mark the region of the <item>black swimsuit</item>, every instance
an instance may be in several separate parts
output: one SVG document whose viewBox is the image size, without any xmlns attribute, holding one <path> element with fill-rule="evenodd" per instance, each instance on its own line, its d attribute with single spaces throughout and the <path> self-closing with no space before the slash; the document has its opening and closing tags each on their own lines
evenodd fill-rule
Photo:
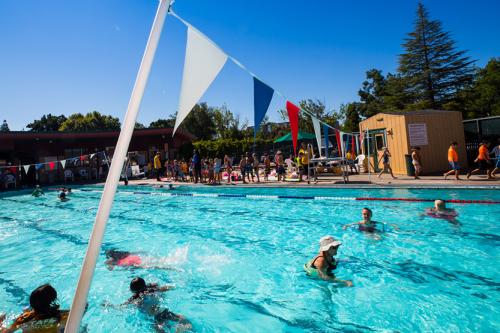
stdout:
<svg viewBox="0 0 500 333">
<path fill-rule="evenodd" d="M 327 275 L 332 276 L 333 276 L 332 270 L 336 269 L 337 265 L 335 258 L 331 258 L 333 259 L 333 262 L 331 264 L 325 257 L 321 256 L 317 256 L 312 262 L 310 266 L 312 267 L 310 268 L 318 269 L 314 264 L 317 259 L 321 257 L 325 259 L 328 265 L 327 270 Z"/>
</svg>

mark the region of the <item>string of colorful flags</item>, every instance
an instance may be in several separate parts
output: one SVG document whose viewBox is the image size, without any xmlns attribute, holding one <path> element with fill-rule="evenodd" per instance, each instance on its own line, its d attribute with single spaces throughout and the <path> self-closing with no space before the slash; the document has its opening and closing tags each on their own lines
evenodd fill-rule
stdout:
<svg viewBox="0 0 500 333">
<path fill-rule="evenodd" d="M 87 160 L 90 160 L 96 156 L 101 156 L 102 154 L 105 159 L 106 155 L 104 151 L 94 153 L 85 155 L 81 155 L 77 157 L 67 158 L 67 159 L 51 161 L 39 163 L 27 164 L 15 166 L 0 166 L 0 169 L 9 169 L 12 173 L 16 173 L 18 169 L 24 170 L 27 175 L 33 165 L 36 171 L 42 169 L 47 164 L 50 170 L 54 170 L 57 164 L 61 164 L 62 168 L 65 169 L 66 165 L 70 164 L 74 166 Z"/>
<path fill-rule="evenodd" d="M 344 156 L 348 148 L 353 152 L 359 150 L 358 141 L 361 145 L 363 137 L 350 133 L 343 132 L 322 121 L 312 114 L 293 103 L 283 94 L 266 83 L 249 70 L 240 62 L 231 56 L 205 35 L 170 9 L 169 14 L 177 19 L 187 27 L 187 36 L 185 57 L 179 104 L 173 135 L 180 125 L 213 82 L 229 59 L 244 71 L 253 77 L 254 95 L 254 138 L 258 131 L 261 123 L 267 112 L 272 99 L 275 93 L 286 100 L 286 105 L 291 131 L 294 150 L 296 153 L 299 124 L 299 113 L 302 112 L 311 117 L 320 154 L 322 153 L 321 128 L 322 123 L 325 140 L 325 154 L 328 158 L 328 133 L 330 129 L 334 131 L 340 156 Z"/>
</svg>

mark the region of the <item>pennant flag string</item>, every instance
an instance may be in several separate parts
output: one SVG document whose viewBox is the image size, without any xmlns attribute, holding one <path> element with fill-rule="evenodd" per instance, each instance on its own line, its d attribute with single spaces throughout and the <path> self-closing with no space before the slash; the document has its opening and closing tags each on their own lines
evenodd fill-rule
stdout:
<svg viewBox="0 0 500 333">
<path fill-rule="evenodd" d="M 73 157 L 61 160 L 50 161 L 46 162 L 36 163 L 26 164 L 18 166 L 0 166 L 0 169 L 22 168 L 24 169 L 26 173 L 29 171 L 30 166 L 35 166 L 36 168 L 40 168 L 45 165 L 49 165 L 49 166 L 52 170 L 51 164 L 53 164 L 54 168 L 57 162 L 58 162 L 62 164 L 63 168 L 65 167 L 66 161 L 78 161 L 83 159 L 84 161 L 88 156 L 90 160 L 91 159 L 96 155 L 100 155 L 105 152 L 103 151 L 99 151 L 101 152 L 94 153 L 92 154 L 82 155 L 78 157 Z"/>
<path fill-rule="evenodd" d="M 214 47 L 218 49 L 222 53 L 226 55 L 227 59 L 231 60 L 232 62 L 253 77 L 273 90 L 275 94 L 276 94 L 283 98 L 284 100 L 289 101 L 289 100 L 284 94 L 272 87 L 248 69 L 239 61 L 235 58 L 230 55 L 218 45 L 188 22 L 182 18 L 171 9 L 167 13 L 179 20 L 183 24 L 190 29 L 190 28 L 196 30 L 198 34 Z M 297 106 L 300 111 L 312 117 L 316 117 L 313 114 Z M 320 123 L 336 131 L 339 130 L 335 128 L 319 119 L 318 119 Z M 349 133 L 343 133 L 352 136 L 355 134 Z M 174 130 L 174 134 L 177 127 L 177 121 Z M 254 127 L 258 127 L 260 124 L 254 124 Z M 192 105 L 196 104 L 196 102 Z M 184 76 L 183 81 L 184 83 Z"/>
</svg>

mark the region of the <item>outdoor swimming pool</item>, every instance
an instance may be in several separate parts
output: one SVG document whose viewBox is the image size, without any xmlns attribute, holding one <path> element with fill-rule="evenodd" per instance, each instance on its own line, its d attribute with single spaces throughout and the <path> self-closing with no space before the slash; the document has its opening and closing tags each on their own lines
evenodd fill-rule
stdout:
<svg viewBox="0 0 500 333">
<path fill-rule="evenodd" d="M 422 202 L 280 199 L 257 197 L 263 195 L 358 197 L 395 197 L 491 200 L 500 201 L 499 190 L 299 189 L 182 187 L 172 191 L 142 187 L 120 187 L 106 231 L 103 247 L 131 251 L 142 251 L 153 257 L 173 256 L 177 259 L 179 271 L 106 269 L 104 253 L 99 258 L 89 298 L 89 308 L 83 320 L 89 332 L 151 332 L 151 321 L 131 306 L 118 309 L 102 306 L 104 301 L 119 305 L 130 297 L 128 286 L 133 277 L 142 275 L 148 282 L 173 283 L 177 289 L 165 293 L 162 303 L 172 311 L 185 315 L 199 332 L 391 332 L 496 332 L 500 331 L 500 280 L 499 276 L 500 204 L 451 204 L 460 214 L 458 224 L 419 215 L 430 203 Z M 27 192 L 0 194 L 0 312 L 6 312 L 11 320 L 28 304 L 29 293 L 39 285 L 49 282 L 58 290 L 61 308 L 69 308 L 100 197 L 100 187 L 86 186 L 70 195 L 70 202 L 58 203 L 56 191 L 47 191 L 45 197 L 33 198 Z M 336 271 L 338 277 L 353 280 L 354 288 L 338 288 L 329 283 L 308 278 L 302 270 L 303 264 L 317 254 L 319 237 L 327 234 L 340 238 L 343 243 L 337 256 L 341 261 Z M 374 210 L 374 219 L 397 225 L 400 229 L 387 232 L 379 242 L 355 230 L 342 231 L 342 224 L 360 220 L 361 208 L 366 206 Z M 235 194 L 235 197 L 185 196 L 164 196 L 169 193 Z M 239 194 L 256 195 L 243 198 Z"/>
</svg>

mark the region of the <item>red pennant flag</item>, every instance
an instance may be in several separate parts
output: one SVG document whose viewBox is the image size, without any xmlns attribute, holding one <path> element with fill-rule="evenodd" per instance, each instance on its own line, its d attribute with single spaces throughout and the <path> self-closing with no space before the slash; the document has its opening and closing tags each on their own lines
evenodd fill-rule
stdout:
<svg viewBox="0 0 500 333">
<path fill-rule="evenodd" d="M 286 106 L 288 114 L 292 137 L 293 144 L 294 150 L 294 155 L 296 155 L 298 132 L 299 113 L 300 109 L 297 106 L 292 103 L 288 101 L 287 100 L 286 105 Z"/>
<path fill-rule="evenodd" d="M 338 148 L 339 156 L 340 157 L 344 156 L 342 154 L 341 140 L 340 136 L 340 132 L 339 130 L 335 130 L 335 134 Z"/>
<path fill-rule="evenodd" d="M 355 140 L 354 135 L 351 135 L 351 152 L 354 156 L 355 152 Z"/>
<path fill-rule="evenodd" d="M 80 155 L 80 160 L 83 161 L 86 159 L 86 155 L 82 155 L 81 157 Z"/>
<path fill-rule="evenodd" d="M 55 166 L 55 162 L 49 162 L 48 165 L 49 165 L 49 169 L 52 170 L 53 170 Z"/>
</svg>

